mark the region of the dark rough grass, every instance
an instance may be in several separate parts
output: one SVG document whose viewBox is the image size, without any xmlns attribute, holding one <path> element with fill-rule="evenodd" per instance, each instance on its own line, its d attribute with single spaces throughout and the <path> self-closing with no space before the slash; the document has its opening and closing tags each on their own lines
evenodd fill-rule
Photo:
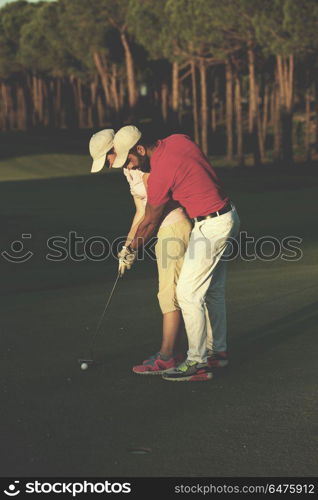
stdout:
<svg viewBox="0 0 318 500">
<path fill-rule="evenodd" d="M 126 184 L 118 171 L 99 176 L 0 183 L 1 217 L 1 249 L 5 248 L 23 232 L 34 235 L 26 244 L 36 255 L 26 264 L 10 264 L 1 259 L 1 366 L 0 383 L 2 395 L 1 420 L 4 433 L 0 454 L 2 476 L 68 476 L 308 476 L 316 474 L 317 396 L 316 376 L 318 270 L 317 265 L 317 215 L 318 177 L 314 171 L 293 172 L 289 175 L 273 171 L 219 171 L 222 179 L 237 204 L 242 221 L 242 229 L 253 235 L 272 234 L 280 238 L 293 234 L 303 237 L 303 258 L 297 262 L 244 262 L 237 260 L 229 265 L 228 299 L 230 367 L 207 383 L 173 384 L 156 377 L 139 377 L 131 372 L 131 366 L 157 350 L 160 338 L 161 316 L 156 300 L 156 270 L 153 262 L 139 263 L 119 284 L 97 345 L 97 358 L 103 363 L 94 369 L 82 373 L 75 360 L 86 353 L 88 341 L 116 275 L 115 260 L 53 263 L 46 260 L 46 239 L 55 234 L 67 236 L 72 229 L 85 238 L 98 234 L 112 239 L 126 232 L 132 207 Z M 127 450 L 134 446 L 150 447 L 153 452 L 147 455 L 130 455 Z"/>
</svg>

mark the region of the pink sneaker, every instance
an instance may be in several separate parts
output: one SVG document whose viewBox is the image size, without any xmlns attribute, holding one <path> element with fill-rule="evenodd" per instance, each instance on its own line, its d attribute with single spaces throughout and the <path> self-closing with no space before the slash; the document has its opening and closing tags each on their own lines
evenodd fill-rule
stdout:
<svg viewBox="0 0 318 500">
<path fill-rule="evenodd" d="M 160 375 L 166 372 L 168 369 L 173 368 L 177 365 L 175 358 L 171 357 L 168 361 L 161 359 L 159 351 L 158 353 L 152 356 L 148 359 L 143 362 L 143 364 L 134 366 L 132 369 L 134 373 L 144 375 Z"/>
<path fill-rule="evenodd" d="M 207 361 L 210 368 L 222 368 L 226 367 L 229 363 L 228 354 L 224 351 L 220 352 L 222 351 L 218 352 L 214 352 L 209 356 Z"/>
</svg>

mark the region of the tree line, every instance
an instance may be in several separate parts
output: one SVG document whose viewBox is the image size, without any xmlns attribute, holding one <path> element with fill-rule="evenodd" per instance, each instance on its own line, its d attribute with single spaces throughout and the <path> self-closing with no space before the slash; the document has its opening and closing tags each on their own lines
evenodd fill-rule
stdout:
<svg viewBox="0 0 318 500">
<path fill-rule="evenodd" d="M 35 3 L 19 0 L 3 7 L 0 12 L 0 130 L 25 130 L 38 127 L 57 128 L 98 128 L 141 117 L 155 117 L 170 125 L 187 127 L 205 153 L 214 152 L 223 136 L 227 159 L 243 166 L 245 153 L 252 153 L 255 165 L 261 164 L 268 158 L 290 164 L 296 149 L 301 149 L 309 161 L 318 139 L 318 0 L 178 0 L 62 0 Z"/>
</svg>

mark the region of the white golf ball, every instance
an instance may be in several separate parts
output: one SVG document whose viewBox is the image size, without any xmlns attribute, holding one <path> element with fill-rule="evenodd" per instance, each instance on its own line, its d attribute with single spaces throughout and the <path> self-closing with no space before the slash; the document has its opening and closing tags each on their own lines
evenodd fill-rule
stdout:
<svg viewBox="0 0 318 500">
<path fill-rule="evenodd" d="M 83 370 L 87 370 L 88 366 L 88 364 L 86 363 L 82 363 L 81 366 L 82 371 Z"/>
</svg>

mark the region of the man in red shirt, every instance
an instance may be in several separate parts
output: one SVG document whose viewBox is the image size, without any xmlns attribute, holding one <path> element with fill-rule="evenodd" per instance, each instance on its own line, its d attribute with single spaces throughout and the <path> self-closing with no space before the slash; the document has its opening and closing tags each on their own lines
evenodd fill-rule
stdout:
<svg viewBox="0 0 318 500">
<path fill-rule="evenodd" d="M 214 170 L 198 146 L 185 135 L 175 134 L 160 140 L 148 140 L 144 133 L 138 140 L 133 126 L 122 127 L 114 141 L 114 145 L 117 156 L 113 168 L 120 167 L 128 160 L 137 168 L 146 168 L 150 162 L 150 175 L 148 181 L 148 199 L 144 219 L 140 224 L 134 239 L 126 249 L 126 255 L 121 255 L 122 264 L 130 268 L 135 258 L 135 253 L 141 241 L 145 242 L 150 239 L 159 223 L 167 203 L 172 199 L 180 203 L 194 222 L 194 226 L 177 286 L 177 297 L 184 319 L 188 338 L 189 348 L 186 360 L 177 367 L 167 371 L 163 376 L 164 380 L 179 381 L 207 380 L 212 378 L 211 368 L 227 365 L 225 292 L 226 262 L 220 259 L 228 247 L 229 238 L 237 236 L 239 226 L 239 218 L 235 208 L 221 188 Z M 213 353 L 207 343 L 207 321 L 205 311 L 205 304 L 209 312 L 213 338 Z"/>
</svg>

